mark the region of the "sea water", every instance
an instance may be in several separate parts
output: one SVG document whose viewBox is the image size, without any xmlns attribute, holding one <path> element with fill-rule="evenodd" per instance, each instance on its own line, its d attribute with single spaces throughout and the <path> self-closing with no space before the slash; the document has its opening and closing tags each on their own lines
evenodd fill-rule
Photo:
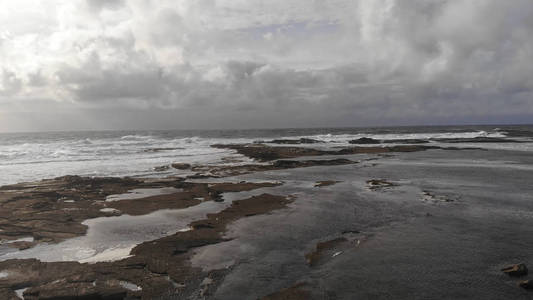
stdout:
<svg viewBox="0 0 533 300">
<path fill-rule="evenodd" d="M 175 162 L 195 164 L 239 164 L 250 163 L 250 159 L 237 154 L 233 150 L 213 148 L 212 144 L 249 143 L 274 139 L 290 139 L 309 138 L 318 140 L 325 143 L 309 145 L 315 147 L 332 147 L 349 145 L 348 141 L 364 137 L 383 140 L 406 139 L 419 139 L 432 140 L 442 138 L 465 138 L 486 137 L 518 139 L 527 143 L 499 143 L 452 145 L 456 146 L 470 146 L 528 151 L 533 151 L 533 126 L 446 126 L 440 127 L 336 128 L 281 129 L 249 130 L 182 131 L 178 130 L 154 131 L 49 132 L 31 133 L 0 133 L 0 185 L 19 183 L 67 175 L 98 176 L 118 176 L 163 177 L 188 172 L 171 168 L 155 169 L 160 166 L 167 166 Z"/>
</svg>

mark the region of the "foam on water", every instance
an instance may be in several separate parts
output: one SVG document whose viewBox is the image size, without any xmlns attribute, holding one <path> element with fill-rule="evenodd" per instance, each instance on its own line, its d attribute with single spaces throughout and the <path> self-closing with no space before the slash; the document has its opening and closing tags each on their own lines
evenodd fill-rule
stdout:
<svg viewBox="0 0 533 300">
<path fill-rule="evenodd" d="M 151 177 L 186 174 L 188 171 L 170 169 L 154 171 L 154 167 L 167 166 L 175 162 L 195 164 L 244 164 L 252 161 L 230 150 L 210 147 L 214 144 L 249 143 L 260 140 L 309 138 L 322 141 L 327 143 L 308 145 L 315 147 L 331 147 L 348 144 L 350 140 L 366 137 L 382 140 L 494 137 L 499 138 L 506 137 L 507 132 L 512 132 L 516 135 L 517 129 L 500 126 L 500 128 L 473 128 L 463 127 L 439 128 L 427 127 L 358 129 L 297 129 L 214 131 L 204 131 L 184 132 L 178 131 L 82 132 L 7 134 L 0 134 L 0 185 L 51 178 L 66 175 L 103 176 L 142 176 Z M 520 137 L 533 141 L 533 128 L 521 126 Z M 505 145 L 502 149 L 532 151 L 531 146 Z M 500 144 L 493 144 L 486 147 L 498 148 Z M 223 158 L 235 158 L 227 161 Z"/>
<path fill-rule="evenodd" d="M 378 140 L 387 140 L 410 139 L 430 140 L 433 139 L 452 138 L 456 139 L 467 138 L 486 137 L 499 138 L 503 138 L 507 136 L 501 132 L 493 132 L 489 133 L 485 131 L 472 131 L 470 132 L 444 132 L 422 133 L 381 133 L 375 134 L 367 133 L 345 134 L 334 135 L 330 134 L 307 136 L 301 136 L 297 138 L 310 138 L 325 142 L 344 143 L 348 143 L 349 141 L 365 137 L 368 138 L 372 138 Z"/>
</svg>

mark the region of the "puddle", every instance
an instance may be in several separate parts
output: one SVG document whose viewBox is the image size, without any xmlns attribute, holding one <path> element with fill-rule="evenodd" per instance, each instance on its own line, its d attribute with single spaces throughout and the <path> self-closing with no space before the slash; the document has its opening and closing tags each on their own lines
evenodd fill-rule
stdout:
<svg viewBox="0 0 533 300">
<path fill-rule="evenodd" d="M 104 208 L 100 209 L 101 212 L 108 213 L 120 213 L 120 211 L 116 209 L 112 208 Z"/>
<path fill-rule="evenodd" d="M 131 291 L 141 291 L 142 289 L 141 287 L 129 282 L 125 281 L 120 281 L 119 284 L 123 287 Z"/>
<path fill-rule="evenodd" d="M 134 246 L 143 242 L 156 239 L 173 234 L 177 232 L 190 230 L 189 223 L 206 217 L 206 213 L 214 213 L 224 209 L 231 204 L 231 201 L 221 202 L 208 201 L 195 206 L 183 209 L 167 210 L 160 210 L 146 215 L 136 216 L 125 215 L 90 219 L 83 222 L 88 228 L 87 235 L 70 239 L 57 244 L 40 244 L 32 248 L 20 251 L 3 252 L 0 256 L 0 261 L 11 259 L 22 259 L 35 258 L 45 262 L 60 261 L 76 261 L 90 263 L 118 260 L 128 257 L 131 250 Z"/>
<path fill-rule="evenodd" d="M 116 194 L 110 195 L 106 197 L 106 201 L 112 201 L 129 200 L 140 199 L 153 196 L 163 195 L 176 193 L 184 191 L 181 189 L 170 187 L 164 188 L 154 188 L 134 189 L 122 194 Z"/>
<path fill-rule="evenodd" d="M 18 298 L 23 299 L 24 299 L 23 295 L 24 291 L 25 291 L 29 288 L 21 288 L 23 289 L 19 289 L 15 290 L 15 292 L 18 297 Z"/>
</svg>

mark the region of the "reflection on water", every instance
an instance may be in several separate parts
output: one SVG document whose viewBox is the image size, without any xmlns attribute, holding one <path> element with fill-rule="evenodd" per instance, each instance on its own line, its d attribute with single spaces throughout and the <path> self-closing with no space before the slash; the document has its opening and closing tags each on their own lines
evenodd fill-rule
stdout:
<svg viewBox="0 0 533 300">
<path fill-rule="evenodd" d="M 163 195 L 175 193 L 184 191 L 181 189 L 170 187 L 165 188 L 154 188 L 134 189 L 122 194 L 116 194 L 110 195 L 106 197 L 106 201 L 112 201 L 129 200 L 140 199 L 153 196 Z"/>
<path fill-rule="evenodd" d="M 206 214 L 220 211 L 232 203 L 228 201 L 222 203 L 209 201 L 189 208 L 172 210 L 160 210 L 146 215 L 138 216 L 125 215 L 110 217 L 103 217 L 86 220 L 83 224 L 88 226 L 88 230 L 85 236 L 70 239 L 57 244 L 41 244 L 29 249 L 20 251 L 4 249 L 0 252 L 0 260 L 20 258 L 34 258 L 44 261 L 65 261 L 94 262 L 118 260 L 127 257 L 134 246 L 143 242 L 156 239 L 185 230 L 189 230 L 188 224 L 196 220 L 204 218 Z"/>
</svg>

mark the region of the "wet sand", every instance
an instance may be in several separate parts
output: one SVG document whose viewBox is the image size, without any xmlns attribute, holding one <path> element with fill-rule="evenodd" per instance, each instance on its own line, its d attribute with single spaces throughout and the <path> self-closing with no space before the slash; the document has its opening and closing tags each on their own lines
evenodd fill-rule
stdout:
<svg viewBox="0 0 533 300">
<path fill-rule="evenodd" d="M 232 149 L 257 160 L 257 164 L 242 166 L 196 166 L 196 177 L 155 180 L 68 177 L 39 182 L 2 187 L 0 199 L 4 210 L 1 236 L 9 248 L 29 248 L 16 253 L 29 253 L 25 259 L 10 259 L 0 262 L 0 296 L 4 299 L 16 299 L 17 292 L 27 299 L 72 297 L 194 299 L 361 299 L 369 298 L 422 299 L 529 299 L 533 294 L 517 284 L 529 277 L 511 278 L 499 270 L 515 263 L 533 264 L 533 203 L 532 198 L 533 158 L 520 152 L 479 150 L 447 151 L 457 149 L 420 145 L 385 147 L 352 147 L 335 150 L 257 145 L 231 145 Z M 30 251 L 91 236 L 92 228 L 104 237 L 120 236 L 121 231 L 106 233 L 104 228 L 128 226 L 128 218 L 143 227 L 168 217 L 176 223 L 154 227 L 159 232 L 147 240 L 138 239 L 124 248 L 103 248 L 96 259 L 75 259 L 59 262 L 56 258 L 35 260 Z M 138 189 L 162 189 L 159 194 L 114 201 L 105 201 Z M 135 230 L 122 232 L 127 236 L 134 236 Z M 151 234 L 139 233 L 145 238 Z"/>
</svg>

